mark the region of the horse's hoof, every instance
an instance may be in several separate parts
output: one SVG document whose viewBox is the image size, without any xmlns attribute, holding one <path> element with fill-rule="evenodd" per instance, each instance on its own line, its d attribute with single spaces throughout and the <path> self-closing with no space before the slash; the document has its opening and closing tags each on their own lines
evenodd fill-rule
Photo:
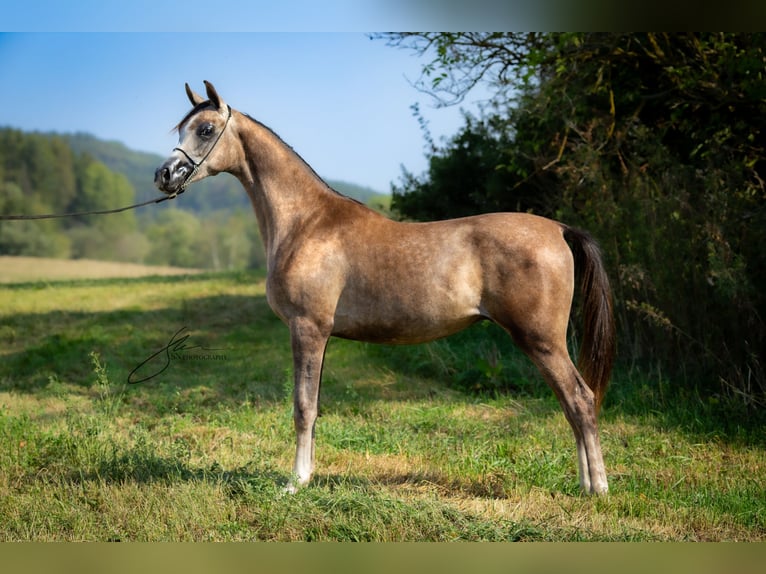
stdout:
<svg viewBox="0 0 766 574">
<path fill-rule="evenodd" d="M 594 485 L 585 493 L 591 496 L 602 496 L 608 494 L 608 487 L 607 483 L 602 485 Z"/>
</svg>

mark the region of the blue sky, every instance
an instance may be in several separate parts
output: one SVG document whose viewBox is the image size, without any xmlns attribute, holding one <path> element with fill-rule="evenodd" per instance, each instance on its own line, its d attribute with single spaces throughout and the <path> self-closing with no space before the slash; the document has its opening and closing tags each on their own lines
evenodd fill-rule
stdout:
<svg viewBox="0 0 766 574">
<path fill-rule="evenodd" d="M 463 122 L 459 108 L 437 109 L 430 97 L 417 91 L 409 81 L 416 79 L 424 60 L 360 33 L 13 33 L 0 35 L 0 125 L 30 130 L 66 132 L 84 131 L 105 139 L 121 141 L 133 149 L 168 154 L 177 142 L 171 128 L 190 108 L 184 92 L 184 82 L 189 82 L 196 91 L 204 93 L 202 80 L 211 80 L 227 103 L 270 126 L 325 178 L 346 180 L 387 192 L 401 174 L 401 165 L 418 174 L 426 168 L 423 136 L 409 106 L 418 101 L 435 138 L 455 133 Z M 484 97 L 479 93 L 463 106 L 472 109 L 471 100 Z"/>
</svg>

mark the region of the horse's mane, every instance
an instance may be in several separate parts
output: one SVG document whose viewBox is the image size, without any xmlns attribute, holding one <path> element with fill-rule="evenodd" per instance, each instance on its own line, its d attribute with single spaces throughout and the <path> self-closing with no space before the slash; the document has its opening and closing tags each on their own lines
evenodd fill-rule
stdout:
<svg viewBox="0 0 766 574">
<path fill-rule="evenodd" d="M 344 195 L 327 184 L 323 178 L 319 176 L 312 166 L 296 152 L 292 146 L 286 142 L 272 129 L 246 113 L 242 112 L 243 116 L 268 132 L 274 137 L 302 162 L 319 181 L 330 191 L 337 195 L 363 205 L 361 202 L 354 198 Z M 193 110 L 189 115 L 193 114 Z"/>
</svg>

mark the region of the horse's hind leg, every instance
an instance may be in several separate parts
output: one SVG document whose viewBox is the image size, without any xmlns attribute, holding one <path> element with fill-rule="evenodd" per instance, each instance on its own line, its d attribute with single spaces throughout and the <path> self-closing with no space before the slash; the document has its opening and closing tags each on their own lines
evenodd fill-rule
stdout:
<svg viewBox="0 0 766 574">
<path fill-rule="evenodd" d="M 548 384 L 554 391 L 564 411 L 566 417 L 574 433 L 577 449 L 579 468 L 580 483 L 584 493 L 595 494 L 607 493 L 608 486 L 597 426 L 597 416 L 594 395 L 572 362 L 564 346 L 548 347 L 539 345 L 526 351 L 538 367 Z"/>
<path fill-rule="evenodd" d="M 605 493 L 608 487 L 597 428 L 597 411 L 594 393 L 573 364 L 567 349 L 566 338 L 574 286 L 574 272 L 572 255 L 566 243 L 543 238 L 539 242 L 543 248 L 528 247 L 529 261 L 524 269 L 510 267 L 515 271 L 513 286 L 499 280 L 488 283 L 487 294 L 482 303 L 485 316 L 506 329 L 520 348 L 530 357 L 556 395 L 574 434 L 578 456 L 580 483 L 585 493 Z M 498 272 L 486 274 L 489 279 L 503 276 Z"/>
<path fill-rule="evenodd" d="M 569 356 L 566 346 L 566 315 L 562 312 L 557 314 L 549 306 L 548 313 L 537 314 L 534 321 L 530 320 L 531 315 L 526 316 L 526 322 L 518 316 L 514 322 L 507 316 L 502 317 L 502 321 L 495 320 L 507 329 L 517 344 L 533 361 L 557 397 L 574 434 L 577 449 L 580 485 L 586 494 L 598 494 L 607 492 L 608 487 L 597 426 L 597 413 L 594 393 L 585 382 Z M 526 329 L 518 328 L 521 323 Z M 558 316 L 560 320 L 553 320 Z"/>
</svg>

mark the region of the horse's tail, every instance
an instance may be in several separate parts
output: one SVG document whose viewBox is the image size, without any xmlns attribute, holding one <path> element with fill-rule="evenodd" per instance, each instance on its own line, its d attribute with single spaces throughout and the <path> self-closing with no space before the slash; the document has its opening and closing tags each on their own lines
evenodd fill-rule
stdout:
<svg viewBox="0 0 766 574">
<path fill-rule="evenodd" d="M 564 226 L 564 237 L 568 242 L 573 253 L 576 273 L 580 279 L 583 298 L 584 333 L 578 359 L 578 368 L 586 383 L 595 394 L 596 412 L 599 411 L 610 377 L 613 365 L 615 349 L 615 330 L 612 306 L 612 298 L 609 280 L 603 264 L 600 248 L 597 243 L 588 233 L 578 229 Z"/>
</svg>

